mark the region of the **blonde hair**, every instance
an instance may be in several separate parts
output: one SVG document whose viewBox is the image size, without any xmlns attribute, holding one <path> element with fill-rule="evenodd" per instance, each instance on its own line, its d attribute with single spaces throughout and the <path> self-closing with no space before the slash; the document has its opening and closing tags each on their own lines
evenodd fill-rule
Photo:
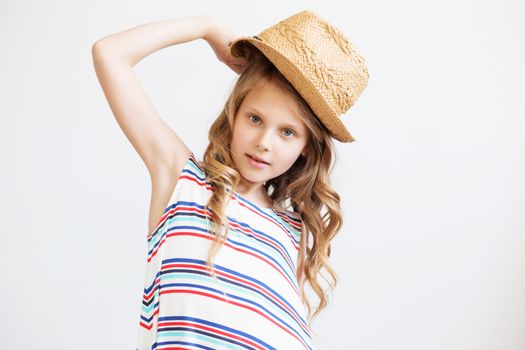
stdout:
<svg viewBox="0 0 525 350">
<path fill-rule="evenodd" d="M 332 280 L 329 284 L 330 291 L 334 289 L 337 283 L 337 276 L 328 260 L 331 250 L 331 241 L 342 226 L 343 219 L 340 204 L 340 197 L 331 187 L 329 177 L 333 158 L 335 164 L 335 152 L 332 138 L 329 132 L 317 118 L 309 106 L 294 88 L 266 57 L 252 46 L 248 44 L 251 51 L 249 63 L 237 80 L 223 110 L 209 129 L 209 144 L 200 163 L 207 173 L 207 181 L 212 185 L 213 193 L 207 204 L 215 237 L 208 254 L 208 266 L 216 280 L 213 270 L 213 262 L 218 251 L 224 244 L 230 226 L 225 213 L 225 208 L 233 193 L 236 189 L 241 177 L 240 173 L 236 171 L 229 147 L 232 140 L 234 119 L 244 99 L 251 89 L 270 81 L 277 83 L 285 92 L 294 98 L 298 105 L 307 127 L 309 140 L 306 147 L 306 156 L 301 155 L 291 167 L 283 174 L 266 182 L 264 188 L 275 204 L 287 209 L 285 201 L 289 201 L 294 212 L 301 214 L 303 224 L 301 238 L 304 242 L 299 254 L 305 254 L 299 282 L 303 304 L 307 307 L 309 325 L 328 303 L 326 292 L 322 288 L 317 278 L 323 268 L 327 270 Z M 304 289 L 307 281 L 319 298 L 318 306 L 313 314 Z M 310 236 L 313 240 L 311 247 L 309 245 Z M 224 234 L 220 231 L 224 227 Z"/>
</svg>

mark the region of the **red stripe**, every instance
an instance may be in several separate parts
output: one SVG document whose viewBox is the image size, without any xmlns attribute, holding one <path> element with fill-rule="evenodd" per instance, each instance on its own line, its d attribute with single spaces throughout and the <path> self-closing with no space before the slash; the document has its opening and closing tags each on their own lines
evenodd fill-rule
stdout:
<svg viewBox="0 0 525 350">
<path fill-rule="evenodd" d="M 161 326 L 165 327 L 172 326 L 192 326 L 197 329 L 200 329 L 208 331 L 212 333 L 222 335 L 231 338 L 236 339 L 246 344 L 248 344 L 260 349 L 265 350 L 260 344 L 255 343 L 249 339 L 242 337 L 234 333 L 224 331 L 217 328 L 214 328 L 197 323 L 189 321 L 166 321 L 162 322 L 159 322 L 159 327 Z"/>
<path fill-rule="evenodd" d="M 293 309 L 283 302 L 273 294 L 268 291 L 257 284 L 245 279 L 240 278 L 232 274 L 218 270 L 217 273 L 218 275 L 227 277 L 231 280 L 237 281 L 245 285 L 249 285 L 258 290 L 275 301 L 290 313 L 293 317 L 301 326 L 307 332 L 302 321 L 296 314 Z M 166 264 L 161 267 L 161 270 L 165 270 L 171 268 L 192 268 L 198 270 L 205 271 L 207 267 L 200 265 L 188 263 L 169 263 L 171 264 Z"/>
<path fill-rule="evenodd" d="M 183 289 L 181 290 L 174 290 L 176 291 L 171 290 L 161 291 L 160 294 L 188 293 L 192 294 L 196 294 L 227 302 L 234 305 L 245 308 L 254 312 L 262 316 L 276 325 L 298 340 L 300 343 L 304 344 L 301 339 L 284 327 L 275 321 L 271 318 L 266 316 L 265 314 L 254 308 L 250 306 L 246 305 L 233 301 L 227 301 L 223 299 L 213 295 L 207 293 L 191 290 Z"/>
</svg>

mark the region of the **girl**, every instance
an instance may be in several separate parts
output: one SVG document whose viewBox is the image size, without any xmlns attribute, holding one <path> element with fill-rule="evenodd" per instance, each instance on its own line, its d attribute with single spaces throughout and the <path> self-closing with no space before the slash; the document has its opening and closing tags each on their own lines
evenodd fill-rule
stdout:
<svg viewBox="0 0 525 350">
<path fill-rule="evenodd" d="M 343 34 L 312 11 L 303 11 L 280 22 L 255 36 L 236 38 L 229 28 L 208 16 L 192 16 L 142 25 L 98 40 L 92 48 L 95 70 L 109 104 L 120 126 L 145 163 L 152 180 L 152 194 L 149 218 L 148 256 L 137 349 L 313 349 L 311 322 L 327 304 L 326 294 L 316 278 L 324 267 L 331 276 L 330 288 L 335 288 L 338 278 L 328 262 L 332 240 L 342 225 L 340 197 L 330 186 L 329 176 L 335 152 L 332 137 L 344 143 L 355 141 L 339 118 L 355 101 L 367 84 L 368 74 L 363 58 Z M 159 49 L 200 38 L 204 39 L 214 51 L 218 59 L 240 75 L 231 93 L 209 132 L 210 142 L 200 162 L 177 133 L 166 125 L 154 109 L 131 68 L 143 58 Z M 306 281 L 321 300 L 313 315 L 304 290 Z"/>
</svg>

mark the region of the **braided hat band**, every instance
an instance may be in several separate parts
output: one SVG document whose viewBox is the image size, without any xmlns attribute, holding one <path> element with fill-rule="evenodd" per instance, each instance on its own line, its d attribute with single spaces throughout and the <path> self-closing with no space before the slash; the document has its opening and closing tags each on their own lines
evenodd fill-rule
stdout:
<svg viewBox="0 0 525 350">
<path fill-rule="evenodd" d="M 348 111 L 368 84 L 369 74 L 363 58 L 353 43 L 338 29 L 312 11 L 307 9 L 289 17 L 266 29 L 257 35 L 240 37 L 230 45 L 230 54 L 235 57 L 242 57 L 245 53 L 242 46 L 247 42 L 253 45 L 267 57 L 294 87 L 309 105 L 320 120 L 331 133 L 333 137 L 341 142 L 351 142 L 355 141 L 341 120 L 341 116 Z"/>
</svg>

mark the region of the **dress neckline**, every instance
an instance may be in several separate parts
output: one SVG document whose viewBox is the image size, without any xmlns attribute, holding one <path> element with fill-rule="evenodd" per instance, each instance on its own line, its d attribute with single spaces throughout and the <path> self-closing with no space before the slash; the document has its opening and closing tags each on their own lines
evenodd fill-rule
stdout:
<svg viewBox="0 0 525 350">
<path fill-rule="evenodd" d="M 259 205 L 248 199 L 244 196 L 239 193 L 240 192 L 234 191 L 233 190 L 234 195 L 239 198 L 258 209 L 262 210 L 266 212 L 275 212 L 280 210 L 276 209 L 276 206 L 270 207 L 272 208 L 267 208 Z"/>
<path fill-rule="evenodd" d="M 283 208 L 275 208 L 278 207 L 274 205 L 273 207 L 269 208 L 264 207 L 259 205 L 248 199 L 237 191 L 233 191 L 233 194 L 244 201 L 258 209 L 259 209 L 268 213 L 275 212 L 273 213 L 281 212 L 282 214 L 283 210 L 279 210 Z M 195 157 L 194 153 L 192 152 L 193 159 L 195 160 L 197 165 L 203 172 L 205 175 L 205 179 L 207 175 L 205 171 L 201 168 L 200 163 Z M 227 189 L 227 191 L 232 191 L 228 189 Z"/>
</svg>

